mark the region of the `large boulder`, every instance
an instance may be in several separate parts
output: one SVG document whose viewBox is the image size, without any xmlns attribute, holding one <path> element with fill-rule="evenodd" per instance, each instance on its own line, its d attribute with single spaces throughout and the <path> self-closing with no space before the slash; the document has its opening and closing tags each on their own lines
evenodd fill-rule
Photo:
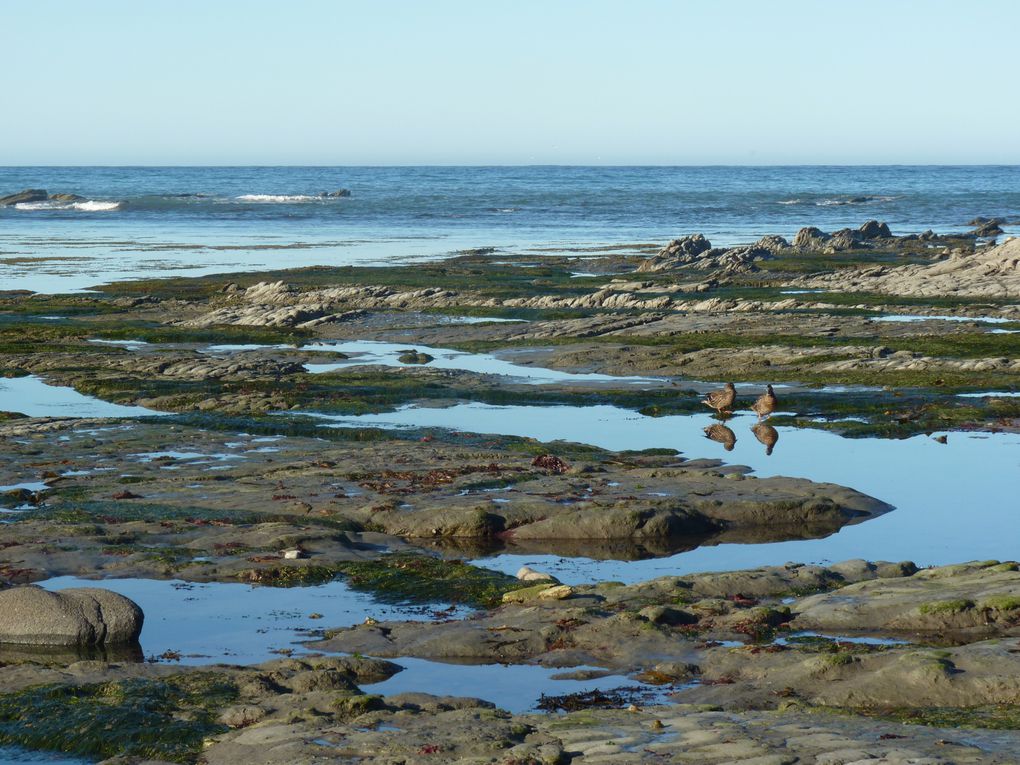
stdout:
<svg viewBox="0 0 1020 765">
<path fill-rule="evenodd" d="M 891 238 L 892 234 L 887 224 L 876 220 L 870 220 L 860 226 L 858 230 L 861 239 L 870 240 L 881 238 Z"/>
<path fill-rule="evenodd" d="M 143 625 L 144 616 L 140 607 L 128 598 L 108 590 L 97 588 L 76 588 L 53 592 L 34 585 L 24 585 L 0 591 L 0 643 L 57 646 L 91 646 L 125 644 L 137 641 Z"/>
<path fill-rule="evenodd" d="M 830 236 L 817 227 L 804 227 L 798 231 L 793 240 L 793 246 L 802 250 L 814 250 L 821 249 Z"/>
<path fill-rule="evenodd" d="M 45 201 L 49 198 L 47 190 L 37 189 L 27 189 L 20 192 L 5 196 L 0 197 L 0 206 L 11 206 L 21 203 Z"/>
</svg>

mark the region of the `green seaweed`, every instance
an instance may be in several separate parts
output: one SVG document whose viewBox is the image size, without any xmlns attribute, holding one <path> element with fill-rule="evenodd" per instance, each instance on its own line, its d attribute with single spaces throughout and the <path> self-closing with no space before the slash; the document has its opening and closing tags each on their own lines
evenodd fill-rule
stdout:
<svg viewBox="0 0 1020 765">
<path fill-rule="evenodd" d="M 219 710 L 237 698 L 237 688 L 224 675 L 212 673 L 192 672 L 158 680 L 140 679 L 77 686 L 43 685 L 0 696 L 0 743 L 17 745 L 30 749 L 59 751 L 83 757 L 110 757 L 119 755 L 186 763 L 195 762 L 206 738 L 227 729 L 215 720 Z"/>
</svg>

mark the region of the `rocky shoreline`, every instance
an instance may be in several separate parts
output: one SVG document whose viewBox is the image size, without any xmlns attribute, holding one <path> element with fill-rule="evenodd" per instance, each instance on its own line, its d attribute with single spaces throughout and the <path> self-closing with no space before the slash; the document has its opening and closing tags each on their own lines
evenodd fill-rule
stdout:
<svg viewBox="0 0 1020 765">
<path fill-rule="evenodd" d="M 883 223 L 829 233 L 806 228 L 791 242 L 772 236 L 743 247 L 715 248 L 701 235 L 677 239 L 655 253 L 596 255 L 581 262 L 567 254 L 516 265 L 484 251 L 415 267 L 316 269 L 113 284 L 87 295 L 0 294 L 0 507 L 4 514 L 0 566 L 0 743 L 63 751 L 109 762 L 397 762 L 1010 763 L 1020 749 L 1020 576 L 1016 562 L 984 561 L 932 568 L 907 562 L 802 563 L 621 582 L 562 583 L 525 569 L 518 578 L 464 559 L 492 554 L 650 560 L 703 546 L 821 540 L 897 516 L 887 497 L 821 480 L 771 475 L 690 448 L 614 447 L 509 434 L 497 425 L 395 427 L 377 416 L 474 404 L 585 415 L 597 406 L 653 421 L 666 416 L 728 451 L 748 427 L 740 417 L 767 382 L 778 385 L 779 411 L 750 431 L 768 456 L 795 428 L 861 438 L 925 439 L 951 445 L 959 432 L 1010 433 L 1020 429 L 1020 270 L 1016 240 L 992 243 L 993 220 L 966 236 L 893 235 Z M 376 620 L 353 626 L 326 623 L 301 655 L 253 665 L 182 665 L 172 653 L 141 662 L 141 614 L 85 595 L 57 597 L 30 585 L 64 576 L 209 582 L 298 587 L 338 580 L 388 602 L 450 604 L 471 610 L 465 619 L 441 611 L 424 621 Z M 401 659 L 554 669 L 567 679 L 622 677 L 630 686 L 541 697 L 542 714 L 502 711 L 496 700 L 367 690 L 404 670 Z M 709 416 L 700 399 L 722 380 L 739 382 L 736 419 Z M 67 636 L 61 650 L 43 650 L 26 622 Z"/>
</svg>

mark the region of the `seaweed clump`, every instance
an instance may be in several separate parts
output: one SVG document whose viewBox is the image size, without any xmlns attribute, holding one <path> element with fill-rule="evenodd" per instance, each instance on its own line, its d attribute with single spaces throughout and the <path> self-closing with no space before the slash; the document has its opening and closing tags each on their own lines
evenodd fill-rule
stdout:
<svg viewBox="0 0 1020 765">
<path fill-rule="evenodd" d="M 161 680 L 133 679 L 116 682 L 75 686 L 41 685 L 0 696 L 0 743 L 38 750 L 54 750 L 84 757 L 128 756 L 185 763 L 195 762 L 206 737 L 227 731 L 227 727 L 215 721 L 218 711 L 238 698 L 236 686 L 221 675 L 210 673 L 191 673 L 172 676 Z"/>
</svg>

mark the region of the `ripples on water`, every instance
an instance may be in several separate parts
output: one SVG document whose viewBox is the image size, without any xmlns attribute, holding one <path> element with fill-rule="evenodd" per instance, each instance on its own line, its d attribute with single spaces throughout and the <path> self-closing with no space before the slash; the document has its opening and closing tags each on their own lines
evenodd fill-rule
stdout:
<svg viewBox="0 0 1020 765">
<path fill-rule="evenodd" d="M 563 247 L 632 242 L 662 243 L 681 234 L 701 231 L 719 245 L 752 240 L 765 233 L 791 234 L 806 224 L 832 230 L 877 218 L 888 222 L 895 233 L 962 230 L 975 215 L 1020 217 L 1020 167 L 636 167 L 192 168 L 0 168 L 0 195 L 29 187 L 79 194 L 87 201 L 67 204 L 31 203 L 20 208 L 0 208 L 0 280 L 6 287 L 50 291 L 84 288 L 99 281 L 141 276 L 359 263 L 392 263 L 395 259 L 439 257 L 457 249 L 492 246 L 520 252 L 538 246 Z M 323 199 L 318 194 L 349 187 L 351 197 Z"/>
</svg>

